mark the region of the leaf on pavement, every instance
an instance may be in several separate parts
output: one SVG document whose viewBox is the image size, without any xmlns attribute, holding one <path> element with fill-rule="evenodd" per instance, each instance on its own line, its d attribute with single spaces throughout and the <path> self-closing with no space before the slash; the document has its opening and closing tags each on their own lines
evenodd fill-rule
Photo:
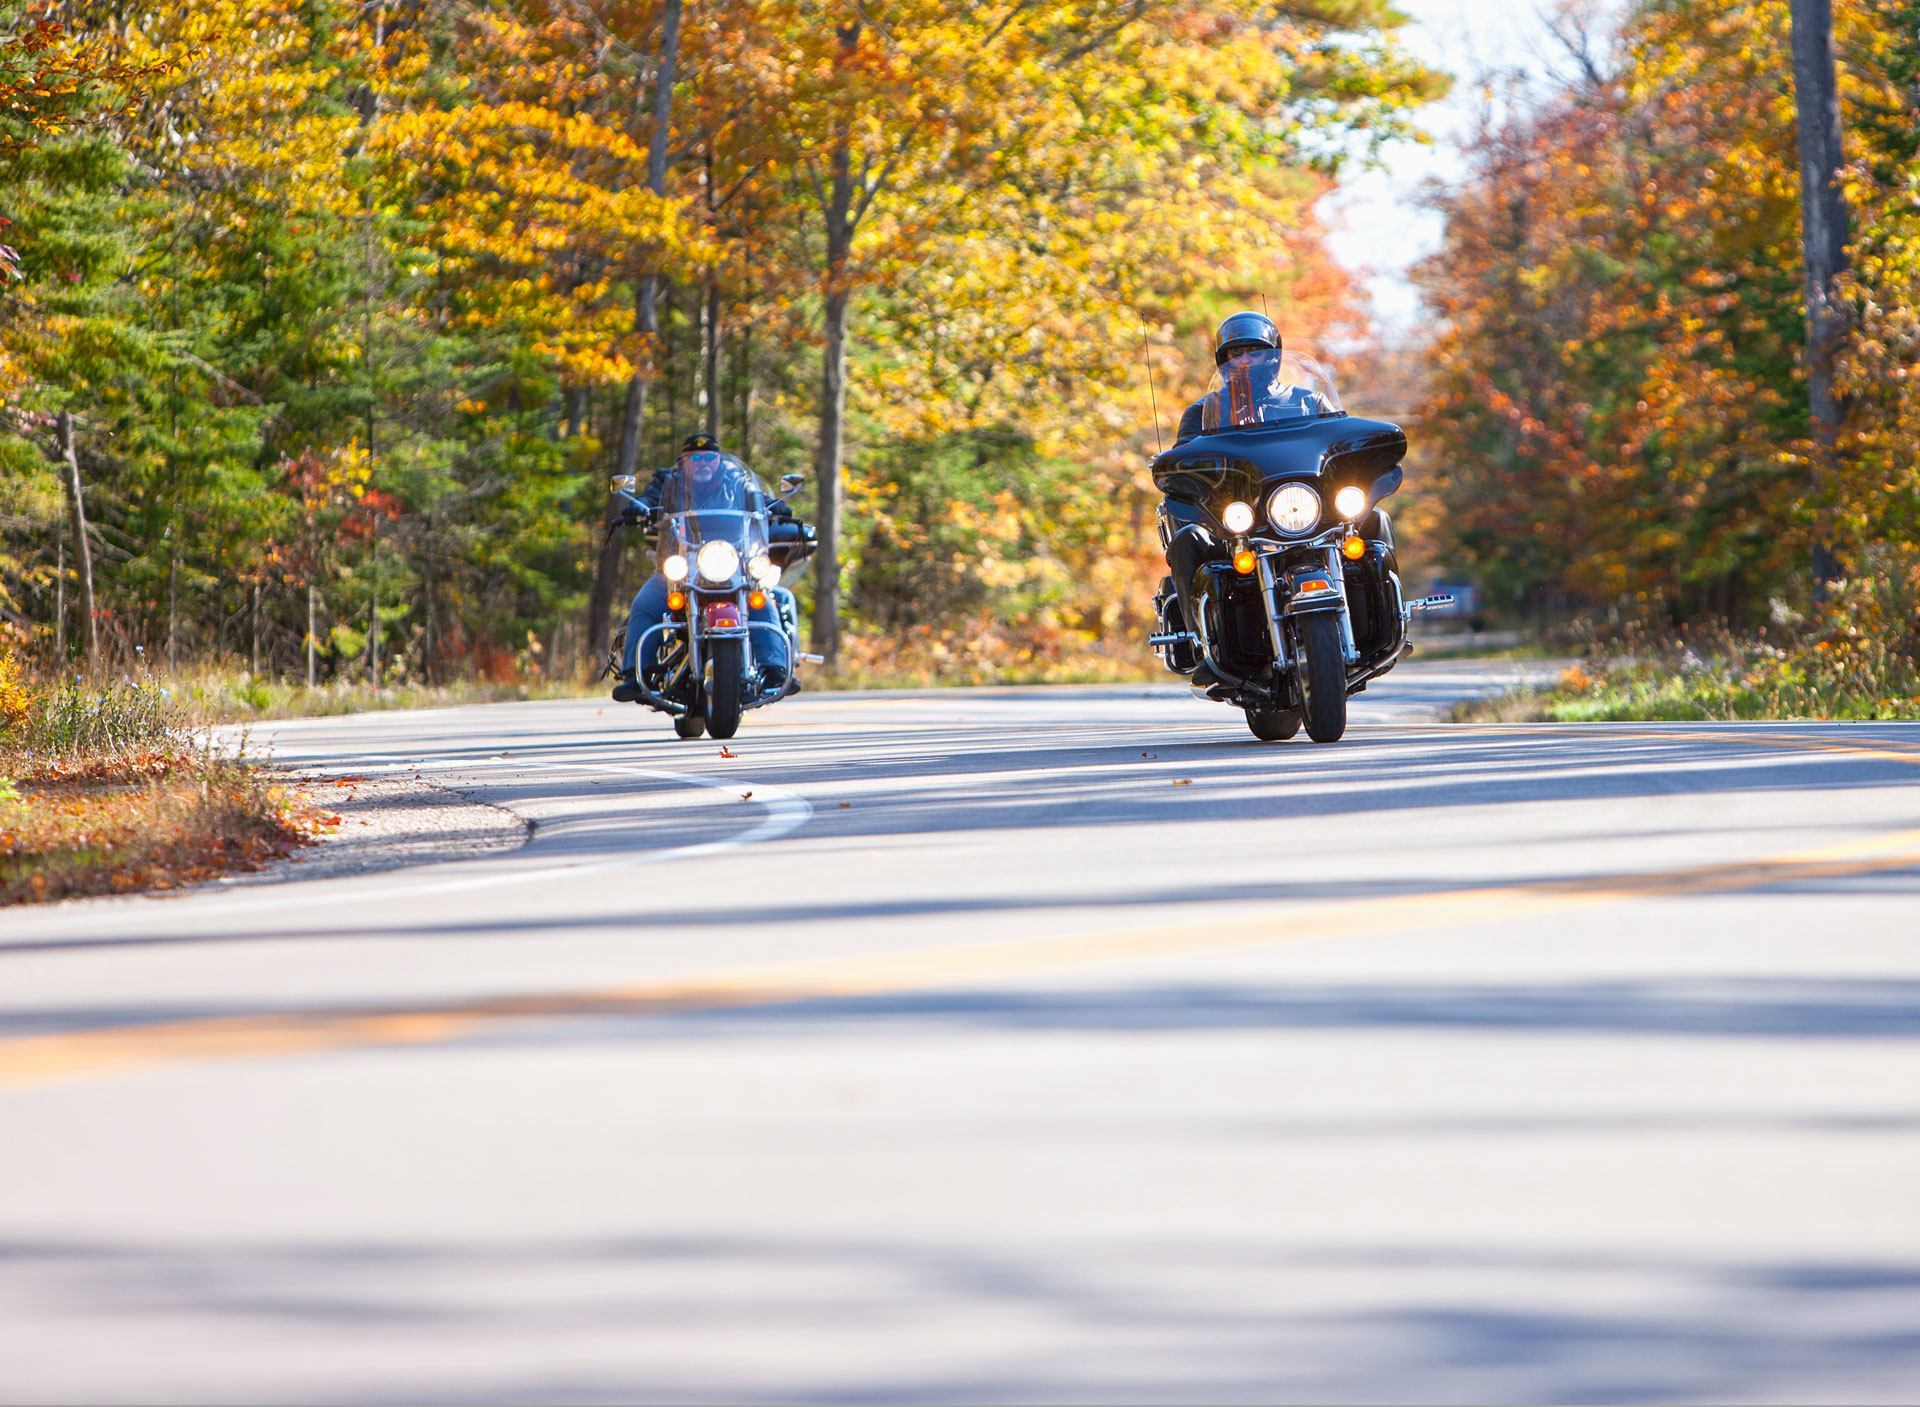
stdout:
<svg viewBox="0 0 1920 1407">
<path fill-rule="evenodd" d="M 1190 778 L 1180 778 L 1172 780 L 1171 785 L 1175 787 L 1191 786 L 1192 782 Z"/>
</svg>

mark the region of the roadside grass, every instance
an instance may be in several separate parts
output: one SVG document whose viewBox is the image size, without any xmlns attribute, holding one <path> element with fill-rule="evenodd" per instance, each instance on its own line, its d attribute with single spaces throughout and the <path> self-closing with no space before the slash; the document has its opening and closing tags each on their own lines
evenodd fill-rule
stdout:
<svg viewBox="0 0 1920 1407">
<path fill-rule="evenodd" d="M 576 680 L 532 680 L 500 682 L 474 679 L 439 685 L 396 683 L 371 687 L 363 680 L 338 679 L 308 688 L 303 684 L 218 666 L 149 675 L 145 682 L 166 694 L 177 715 L 187 727 L 348 714 L 368 711 L 441 707 L 547 698 L 581 697 L 595 690 Z"/>
<path fill-rule="evenodd" d="M 1099 637 L 1058 627 L 1008 626 L 984 618 L 965 629 L 914 628 L 898 634 L 868 634 L 846 637 L 837 666 L 802 676 L 808 683 L 827 690 L 914 689 L 985 686 L 1145 683 L 1172 679 L 1143 641 Z"/>
<path fill-rule="evenodd" d="M 12 657 L 0 652 L 0 905 L 170 888 L 234 871 L 255 869 L 309 842 L 338 821 L 243 761 L 194 745 L 173 702 L 156 686 L 134 682 L 94 688 L 74 679 L 50 686 L 33 682 Z"/>
<path fill-rule="evenodd" d="M 1920 720 L 1920 658 L 1873 633 L 1841 626 L 1817 635 L 1745 638 L 1719 633 L 1662 642 L 1631 638 L 1590 649 L 1588 658 L 1566 670 L 1555 683 L 1456 705 L 1451 716 L 1458 721 L 1540 721 L 1565 722 L 1789 720 Z"/>
</svg>

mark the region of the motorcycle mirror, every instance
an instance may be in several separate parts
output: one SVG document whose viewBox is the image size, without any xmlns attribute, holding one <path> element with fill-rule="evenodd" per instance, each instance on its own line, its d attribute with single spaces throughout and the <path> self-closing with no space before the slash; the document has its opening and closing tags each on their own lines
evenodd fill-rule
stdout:
<svg viewBox="0 0 1920 1407">
<path fill-rule="evenodd" d="M 805 476 L 798 473 L 788 473 L 782 475 L 780 481 L 783 488 L 789 492 L 800 486 L 805 480 Z"/>
<path fill-rule="evenodd" d="M 634 493 L 637 487 L 637 476 L 629 473 L 612 476 L 609 481 L 609 486 L 614 490 L 627 493 Z"/>
<path fill-rule="evenodd" d="M 1375 479 L 1369 491 L 1369 506 L 1376 505 L 1387 497 L 1396 492 L 1403 482 L 1404 474 L 1400 467 L 1395 467 Z"/>
</svg>

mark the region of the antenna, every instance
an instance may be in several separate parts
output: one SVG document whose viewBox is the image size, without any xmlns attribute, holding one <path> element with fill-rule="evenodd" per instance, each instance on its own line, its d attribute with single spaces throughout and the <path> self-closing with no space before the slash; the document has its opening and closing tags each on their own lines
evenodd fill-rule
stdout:
<svg viewBox="0 0 1920 1407">
<path fill-rule="evenodd" d="M 1260 292 L 1260 296 L 1262 301 L 1263 314 L 1271 323 L 1271 316 L 1266 293 L 1263 288 Z"/>
<path fill-rule="evenodd" d="M 1156 444 L 1156 455 L 1163 452 L 1160 421 L 1157 406 L 1157 392 L 1155 388 L 1151 364 L 1151 344 L 1143 317 L 1140 322 L 1143 345 L 1143 359 L 1150 392 L 1150 403 L 1152 407 L 1155 424 Z"/>
</svg>

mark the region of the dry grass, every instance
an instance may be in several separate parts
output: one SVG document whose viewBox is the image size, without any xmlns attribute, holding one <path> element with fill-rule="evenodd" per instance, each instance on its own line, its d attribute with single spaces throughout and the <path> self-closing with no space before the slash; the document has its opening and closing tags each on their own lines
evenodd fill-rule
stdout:
<svg viewBox="0 0 1920 1407">
<path fill-rule="evenodd" d="M 243 762 L 192 748 L 182 733 L 178 713 L 160 690 L 133 684 L 94 690 L 74 680 L 55 686 L 37 685 L 7 656 L 0 655 L 0 905 L 169 888 L 237 870 L 258 869 L 338 822 Z"/>
</svg>

